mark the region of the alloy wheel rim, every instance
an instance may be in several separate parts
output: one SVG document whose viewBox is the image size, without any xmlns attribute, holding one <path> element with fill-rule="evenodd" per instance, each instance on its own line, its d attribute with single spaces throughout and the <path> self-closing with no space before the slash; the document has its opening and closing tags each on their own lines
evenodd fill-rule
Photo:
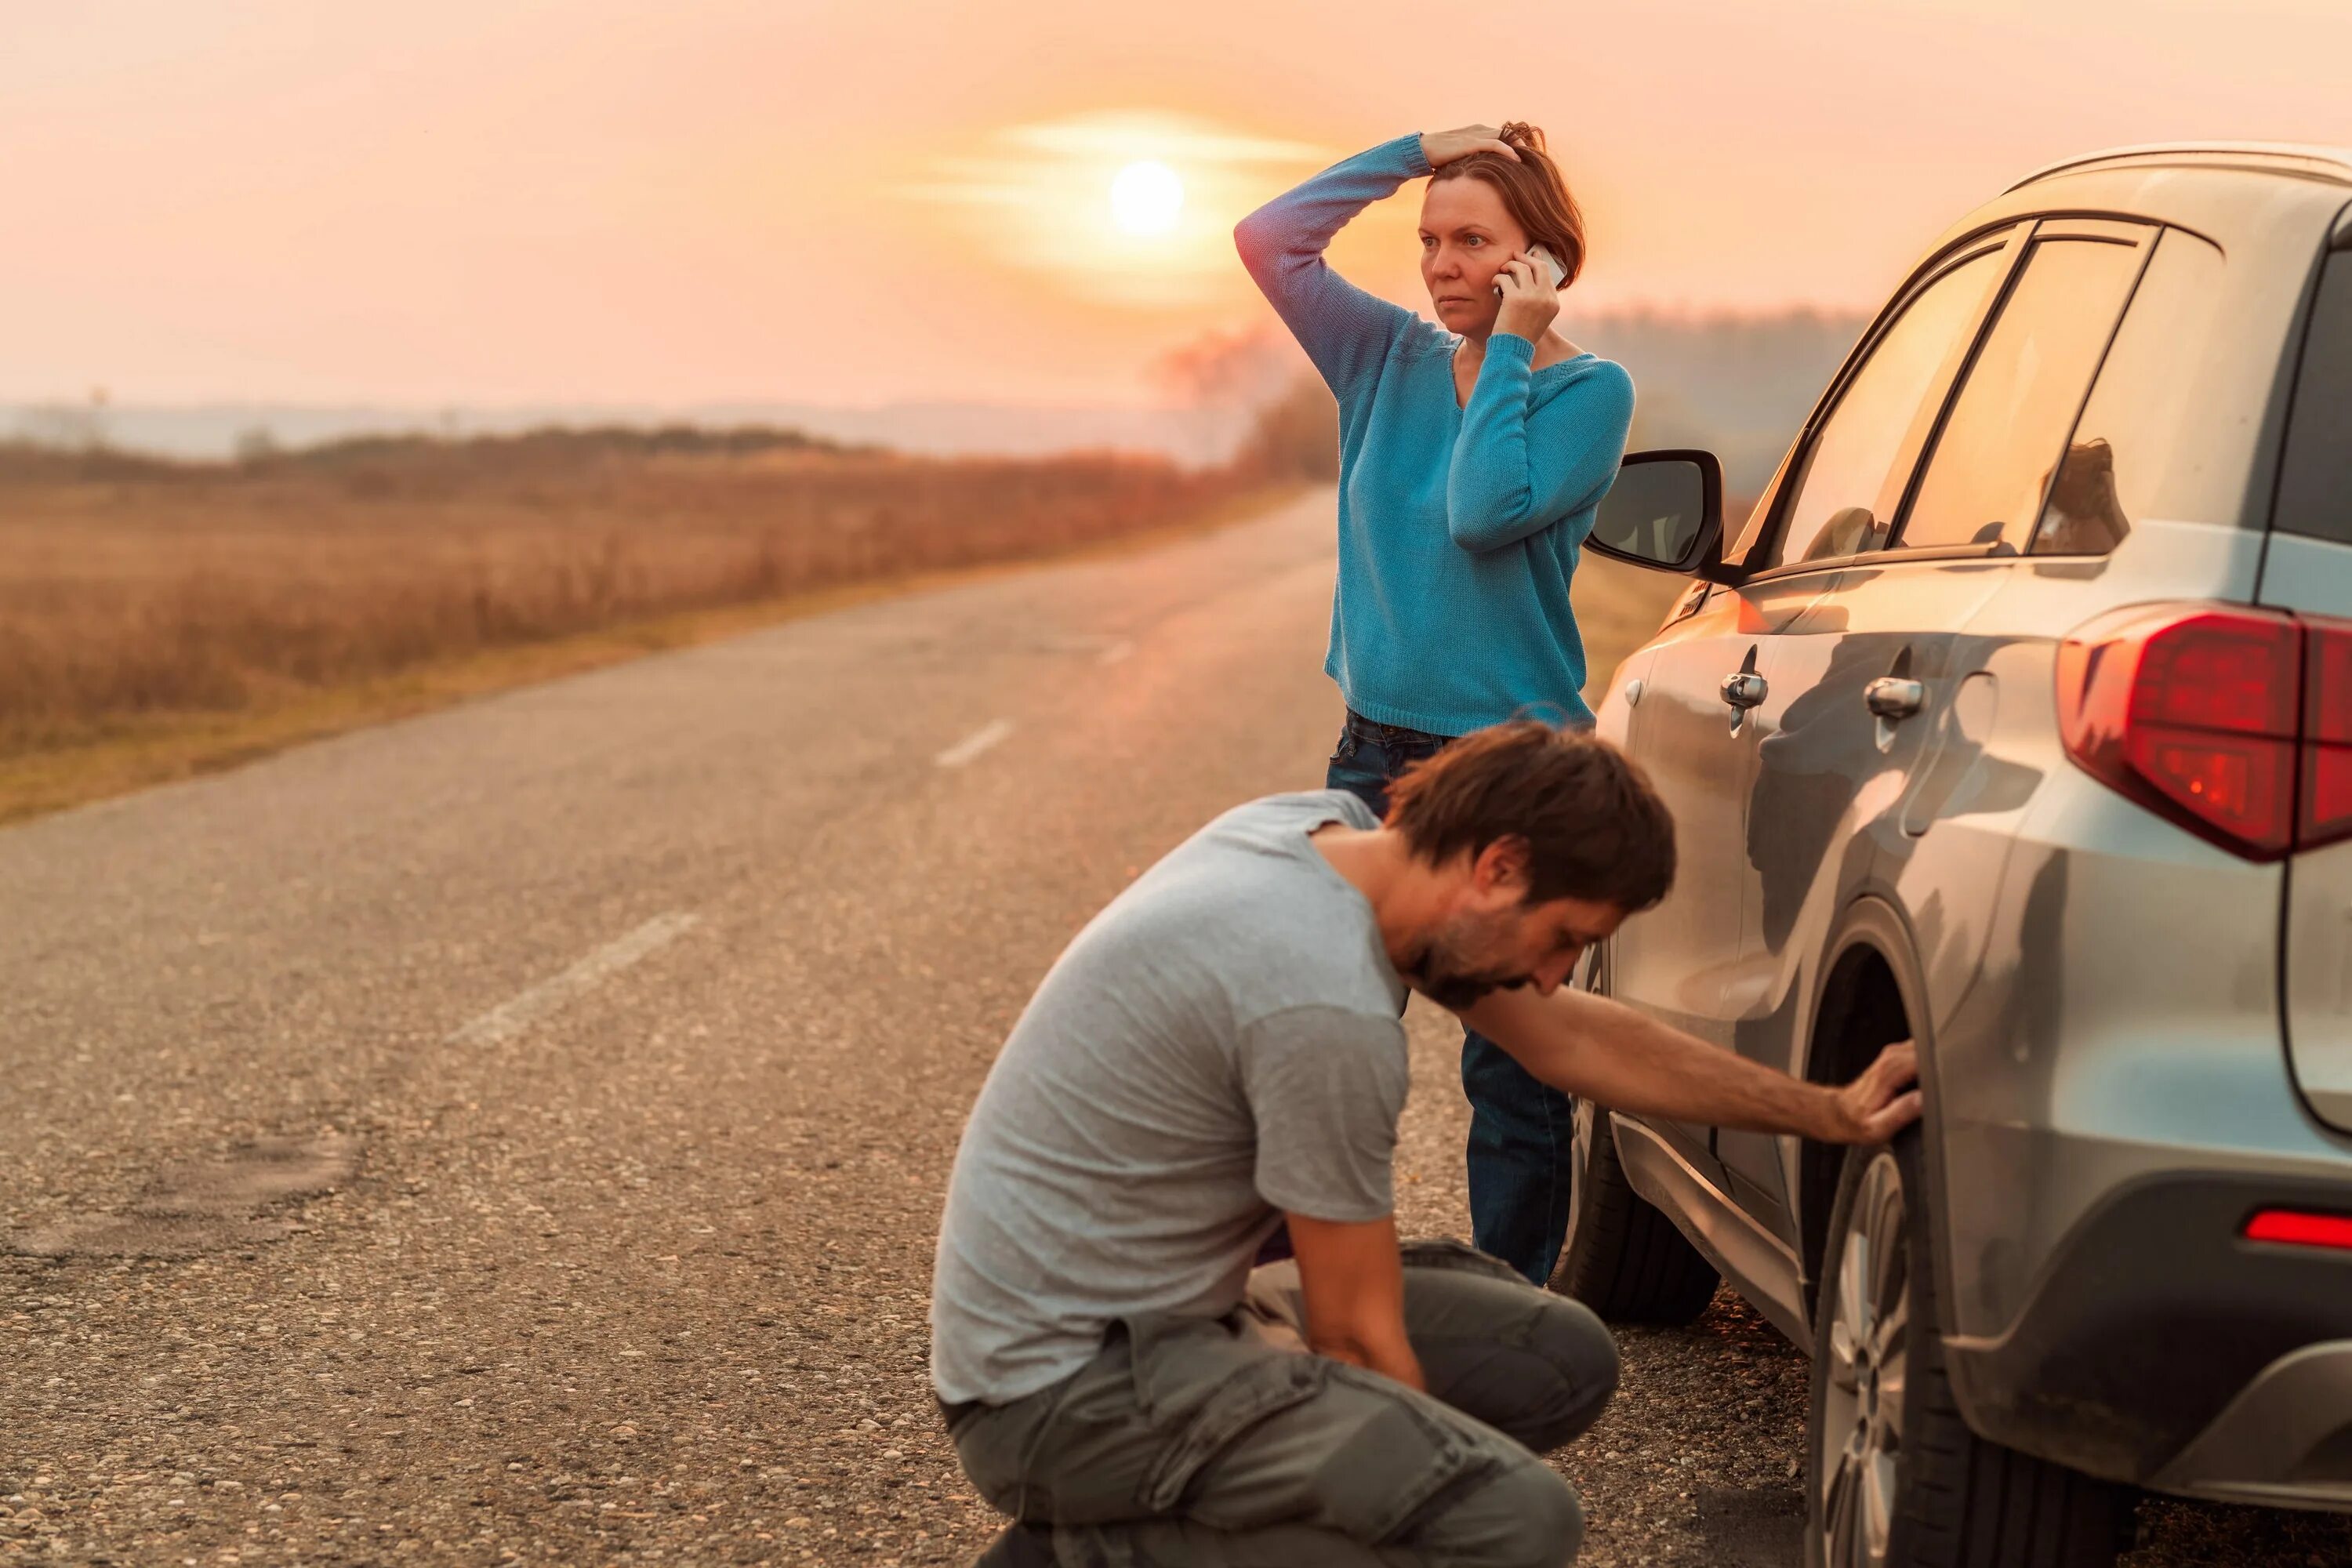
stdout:
<svg viewBox="0 0 2352 1568">
<path fill-rule="evenodd" d="M 1883 1568 L 1888 1555 L 1897 1464 L 1902 1450 L 1908 1331 L 1908 1255 L 1905 1231 L 1907 1207 L 1899 1168 L 1891 1153 L 1881 1152 L 1864 1173 L 1849 1215 L 1829 1328 L 1827 1396 L 1820 1426 L 1822 1508 L 1826 1561 L 1836 1568 Z"/>
</svg>

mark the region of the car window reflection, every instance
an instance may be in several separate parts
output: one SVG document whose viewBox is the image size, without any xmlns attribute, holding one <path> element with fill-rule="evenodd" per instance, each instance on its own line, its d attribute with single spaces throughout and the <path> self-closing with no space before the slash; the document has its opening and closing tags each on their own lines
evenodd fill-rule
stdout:
<svg viewBox="0 0 2352 1568">
<path fill-rule="evenodd" d="M 2113 446 L 2103 437 L 2070 444 L 2054 477 L 2032 548 L 2038 553 L 2107 553 L 2131 531 L 2117 491 Z"/>
</svg>

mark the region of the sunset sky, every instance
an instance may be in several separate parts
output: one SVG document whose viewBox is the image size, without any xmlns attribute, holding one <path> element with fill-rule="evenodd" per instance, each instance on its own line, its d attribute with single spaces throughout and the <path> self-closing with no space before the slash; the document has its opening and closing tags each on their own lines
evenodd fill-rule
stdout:
<svg viewBox="0 0 2352 1568">
<path fill-rule="evenodd" d="M 1234 218 L 1312 170 L 1398 133 L 1522 117 L 1547 128 L 1588 211 L 1593 258 L 1566 318 L 1638 303 L 1683 310 L 1871 305 L 1946 222 L 2042 161 L 2106 145 L 2193 135 L 2352 142 L 2352 5 L 2339 0 L 2234 3 L 1466 5 L 1204 0 L 1155 5 L 850 0 L 0 0 L 0 400 L 71 397 L 103 384 L 118 401 L 271 400 L 410 403 L 980 400 L 1129 404 L 1157 396 L 1147 367 L 1177 344 L 1265 319 L 1229 242 Z M 1360 283 L 1420 308 L 1413 186 L 1343 236 L 1334 260 Z"/>
</svg>

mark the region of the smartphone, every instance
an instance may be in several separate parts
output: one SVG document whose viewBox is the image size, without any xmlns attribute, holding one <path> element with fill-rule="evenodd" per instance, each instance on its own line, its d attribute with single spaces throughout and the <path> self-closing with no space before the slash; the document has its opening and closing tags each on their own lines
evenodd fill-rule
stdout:
<svg viewBox="0 0 2352 1568">
<path fill-rule="evenodd" d="M 1548 271 L 1550 286 L 1556 290 L 1565 279 L 1564 268 L 1549 251 L 1540 245 L 1528 247 L 1528 254 Z M 1493 289 L 1498 297 L 1502 292 L 1500 285 L 1496 284 Z"/>
</svg>

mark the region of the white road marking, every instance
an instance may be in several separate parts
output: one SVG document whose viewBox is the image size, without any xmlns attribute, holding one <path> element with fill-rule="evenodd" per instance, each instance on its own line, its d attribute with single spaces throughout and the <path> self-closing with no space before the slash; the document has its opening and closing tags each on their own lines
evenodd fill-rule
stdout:
<svg viewBox="0 0 2352 1568">
<path fill-rule="evenodd" d="M 590 953 L 559 973 L 530 988 L 449 1034 L 446 1043 L 478 1046 L 496 1045 L 509 1040 L 614 974 L 642 960 L 691 929 L 700 920 L 697 914 L 675 911 L 656 916 L 625 935 Z"/>
<path fill-rule="evenodd" d="M 1101 665 L 1108 666 L 1118 664 L 1131 656 L 1134 651 L 1134 644 L 1129 639 L 1118 639 L 1103 648 L 1097 661 Z"/>
<path fill-rule="evenodd" d="M 1007 738 L 1014 731 L 1011 721 L 997 719 L 950 747 L 938 753 L 935 759 L 937 765 L 943 768 L 955 768 L 964 766 Z"/>
</svg>

